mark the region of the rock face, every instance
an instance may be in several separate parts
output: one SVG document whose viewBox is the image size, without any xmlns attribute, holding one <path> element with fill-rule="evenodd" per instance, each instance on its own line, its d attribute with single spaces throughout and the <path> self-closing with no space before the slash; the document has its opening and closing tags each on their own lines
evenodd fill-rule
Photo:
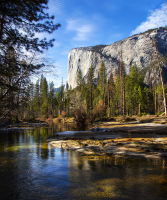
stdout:
<svg viewBox="0 0 167 200">
<path fill-rule="evenodd" d="M 107 78 L 111 71 L 114 75 L 114 73 L 119 72 L 119 61 L 123 60 L 125 68 L 125 74 L 129 73 L 131 65 L 136 63 L 140 70 L 147 68 L 156 58 L 155 53 L 155 47 L 153 43 L 153 39 L 155 39 L 158 52 L 159 52 L 160 56 L 165 56 L 167 53 L 167 30 L 163 29 L 157 29 L 155 30 L 150 30 L 144 33 L 132 36 L 120 41 L 114 43 L 110 45 L 106 46 L 99 45 L 99 46 L 92 47 L 76 48 L 69 51 L 68 60 L 68 71 L 66 84 L 65 88 L 68 89 L 71 84 L 72 89 L 76 87 L 76 78 L 78 70 L 81 69 L 84 78 L 87 83 L 88 70 L 92 64 L 95 74 L 95 78 L 98 79 L 100 66 L 103 60 L 107 69 Z M 151 72 L 146 73 L 148 78 L 151 73 L 152 73 L 154 77 L 154 71 L 149 71 Z M 147 78 L 145 78 L 146 83 L 147 82 Z"/>
</svg>

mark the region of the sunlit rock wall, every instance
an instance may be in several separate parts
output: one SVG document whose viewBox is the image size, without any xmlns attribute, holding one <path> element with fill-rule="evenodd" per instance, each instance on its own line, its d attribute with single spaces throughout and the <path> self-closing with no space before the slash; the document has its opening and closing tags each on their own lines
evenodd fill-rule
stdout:
<svg viewBox="0 0 167 200">
<path fill-rule="evenodd" d="M 153 43 L 153 39 L 155 39 L 157 47 L 158 53 L 159 51 L 160 56 L 165 56 L 167 53 L 167 30 L 157 30 L 147 31 L 147 32 L 129 37 L 123 40 L 119 41 L 107 46 L 102 48 L 98 51 L 94 51 L 93 47 L 76 48 L 69 51 L 68 60 L 68 71 L 66 85 L 67 90 L 71 84 L 72 89 L 76 87 L 76 78 L 78 70 L 81 69 L 85 81 L 87 81 L 88 70 L 92 64 L 95 72 L 95 78 L 98 78 L 99 69 L 103 60 L 107 69 L 107 75 L 108 77 L 111 71 L 114 73 L 119 70 L 119 61 L 123 60 L 125 68 L 125 73 L 128 74 L 132 64 L 136 63 L 141 70 L 148 67 L 156 58 L 155 53 L 155 47 Z M 146 83 L 148 78 L 145 78 Z M 147 75 L 148 77 L 148 72 Z"/>
</svg>

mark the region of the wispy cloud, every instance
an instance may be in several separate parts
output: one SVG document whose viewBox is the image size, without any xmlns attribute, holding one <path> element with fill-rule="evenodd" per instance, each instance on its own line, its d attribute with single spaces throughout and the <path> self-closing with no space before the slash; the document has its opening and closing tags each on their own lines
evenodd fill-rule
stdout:
<svg viewBox="0 0 167 200">
<path fill-rule="evenodd" d="M 75 20 L 68 20 L 67 23 L 67 30 L 71 31 L 75 31 L 76 32 L 76 36 L 73 39 L 77 41 L 84 41 L 88 39 L 93 31 L 94 27 L 93 29 L 93 25 L 88 22 L 86 22 L 81 19 L 75 19 L 77 20 L 73 19 Z"/>
<path fill-rule="evenodd" d="M 131 35 L 146 31 L 146 30 L 159 27 L 166 26 L 167 24 L 167 3 L 163 3 L 165 4 L 162 4 L 160 8 L 155 10 L 156 11 L 152 11 L 150 15 L 147 17 L 146 21 L 142 22 L 141 25 L 138 26 L 135 30 L 131 32 Z"/>
<path fill-rule="evenodd" d="M 55 15 L 60 15 L 62 13 L 64 6 L 64 0 L 50 0 L 48 5 L 49 7 L 49 14 L 53 15 L 57 16 Z"/>
</svg>

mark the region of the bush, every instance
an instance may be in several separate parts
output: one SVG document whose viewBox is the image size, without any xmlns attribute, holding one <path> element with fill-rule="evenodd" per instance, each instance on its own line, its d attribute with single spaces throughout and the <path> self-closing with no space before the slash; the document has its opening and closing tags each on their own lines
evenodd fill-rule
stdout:
<svg viewBox="0 0 167 200">
<path fill-rule="evenodd" d="M 98 113 L 96 112 L 92 112 L 88 115 L 87 119 L 87 123 L 93 123 L 97 117 L 98 115 Z"/>
<path fill-rule="evenodd" d="M 87 115 L 85 110 L 81 105 L 80 107 L 74 110 L 73 114 L 74 118 L 74 122 L 78 124 L 85 124 L 87 117 Z"/>
<path fill-rule="evenodd" d="M 99 100 L 98 103 L 98 104 L 95 109 L 96 109 L 96 111 L 99 117 L 101 118 L 105 116 L 106 116 L 106 112 L 107 110 L 105 105 L 104 104 L 103 100 Z"/>
<path fill-rule="evenodd" d="M 149 116 L 151 114 L 147 113 L 141 113 L 141 116 Z"/>
<path fill-rule="evenodd" d="M 61 115 L 64 119 L 66 115 L 66 112 L 63 110 L 62 109 Z"/>
<path fill-rule="evenodd" d="M 67 114 L 66 117 L 72 117 L 72 115 L 71 114 Z"/>
</svg>

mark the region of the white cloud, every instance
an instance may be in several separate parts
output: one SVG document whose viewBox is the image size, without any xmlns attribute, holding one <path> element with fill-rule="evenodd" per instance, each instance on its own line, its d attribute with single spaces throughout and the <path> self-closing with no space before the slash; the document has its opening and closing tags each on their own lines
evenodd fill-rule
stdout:
<svg viewBox="0 0 167 200">
<path fill-rule="evenodd" d="M 160 27 L 166 26 L 167 24 L 167 3 L 163 3 L 165 4 L 162 4 L 160 8 L 155 10 L 156 11 L 152 11 L 150 15 L 147 17 L 146 21 L 141 23 L 142 24 L 138 26 L 135 30 L 131 32 L 131 35 L 146 31 L 146 30 L 155 28 Z"/>
<path fill-rule="evenodd" d="M 49 14 L 53 15 L 56 16 L 54 15 L 59 15 L 63 12 L 64 4 L 64 0 L 50 0 L 48 5 L 49 9 L 48 12 L 49 10 Z"/>
<path fill-rule="evenodd" d="M 76 19 L 78 20 L 68 20 L 67 23 L 67 30 L 71 31 L 75 31 L 76 32 L 76 36 L 72 39 L 79 41 L 84 41 L 88 39 L 88 37 L 90 37 L 91 32 L 92 34 L 93 29 L 93 25 L 84 21 L 80 19 Z"/>
</svg>

